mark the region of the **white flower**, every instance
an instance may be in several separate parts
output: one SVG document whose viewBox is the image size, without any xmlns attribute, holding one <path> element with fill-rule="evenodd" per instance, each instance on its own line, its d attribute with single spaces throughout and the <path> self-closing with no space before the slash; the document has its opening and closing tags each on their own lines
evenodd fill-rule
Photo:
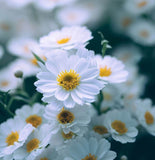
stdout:
<svg viewBox="0 0 155 160">
<path fill-rule="evenodd" d="M 35 160 L 55 160 L 56 159 L 58 155 L 57 151 L 53 148 L 49 146 L 49 147 L 44 150 L 40 155 L 35 158 Z"/>
<path fill-rule="evenodd" d="M 75 26 L 71 26 L 73 27 L 65 27 L 60 30 L 53 31 L 48 34 L 48 35 L 41 38 L 40 39 L 40 44 L 41 48 L 48 50 L 55 49 L 72 49 L 76 47 L 77 45 L 82 44 L 86 44 L 89 40 L 93 38 L 90 31 L 85 27 Z"/>
<path fill-rule="evenodd" d="M 22 121 L 26 124 L 30 123 L 33 127 L 37 128 L 44 124 L 46 121 L 43 117 L 44 112 L 45 108 L 46 107 L 38 103 L 34 104 L 33 106 L 25 105 L 21 108 L 16 110 L 16 112 L 15 112 L 17 117 L 19 117 L 21 121 Z"/>
<path fill-rule="evenodd" d="M 8 43 L 8 46 L 7 47 L 9 52 L 12 54 L 21 58 L 26 58 L 30 59 L 31 58 L 32 60 L 33 56 L 31 49 L 35 47 L 36 45 L 37 47 L 37 43 L 34 39 L 30 38 L 19 37 L 11 39 Z"/>
<path fill-rule="evenodd" d="M 150 46 L 155 44 L 155 29 L 154 31 L 155 25 L 150 22 L 149 21 L 140 19 L 140 20 L 137 21 L 130 26 L 127 32 L 129 33 L 127 33 L 134 41 L 143 45 Z"/>
<path fill-rule="evenodd" d="M 96 59 L 99 72 L 99 77 L 100 79 L 110 83 L 120 83 L 126 81 L 128 74 L 128 72 L 124 69 L 125 67 L 123 63 L 115 58 L 110 56 L 106 56 L 103 58 L 102 56 L 98 55 L 96 55 L 95 58 Z"/>
<path fill-rule="evenodd" d="M 87 102 L 89 103 L 94 101 L 95 97 L 104 86 L 104 83 L 103 83 L 97 79 L 99 72 L 96 66 L 92 65 L 88 60 L 83 58 L 79 58 L 77 55 L 73 55 L 69 57 L 65 56 L 67 55 L 64 55 L 60 56 L 54 57 L 51 59 L 46 61 L 45 66 L 42 70 L 44 70 L 43 71 L 37 74 L 37 78 L 39 79 L 35 84 L 39 92 L 43 93 L 43 101 L 47 102 L 49 103 L 53 101 L 53 97 L 63 102 L 64 106 L 68 108 L 73 108 L 76 103 L 82 105 Z"/>
<path fill-rule="evenodd" d="M 98 138 L 101 138 L 109 136 L 109 134 L 107 128 L 105 126 L 105 115 L 103 114 L 100 116 L 96 115 L 91 119 L 91 123 L 89 125 L 88 135 L 92 135 Z"/>
<path fill-rule="evenodd" d="M 4 53 L 2 46 L 0 46 L 0 60 L 3 55 Z"/>
<path fill-rule="evenodd" d="M 154 0 L 129 0 L 125 1 L 125 9 L 131 13 L 134 14 L 138 14 L 136 15 L 148 12 L 155 7 L 155 5 Z"/>
<path fill-rule="evenodd" d="M 135 113 L 136 117 L 141 125 L 152 135 L 155 136 L 155 107 L 152 107 L 152 103 L 150 99 L 147 99 L 143 100 L 138 100 L 135 102 L 135 106 L 133 107 L 135 107 L 133 111 Z"/>
<path fill-rule="evenodd" d="M 50 11 L 56 7 L 61 6 L 72 3 L 76 0 L 62 0 L 64 1 L 60 0 L 34 0 L 34 5 L 38 8 L 42 10 L 49 11 Z"/>
<path fill-rule="evenodd" d="M 133 142 L 135 142 L 135 137 L 137 136 L 138 132 L 138 130 L 136 128 L 137 123 L 135 119 L 132 118 L 130 113 L 125 110 L 111 110 L 113 111 L 109 111 L 106 115 L 105 121 L 105 125 L 108 130 L 108 131 L 112 136 L 113 139 L 122 143 Z"/>
<path fill-rule="evenodd" d="M 76 5 L 74 5 L 72 6 L 66 7 L 61 9 L 57 11 L 57 15 L 56 16 L 59 23 L 64 26 L 82 25 L 86 24 L 90 19 L 90 13 L 84 8 L 80 7 Z"/>
<path fill-rule="evenodd" d="M 97 140 L 96 138 L 92 137 L 88 139 L 81 137 L 82 138 L 78 138 L 73 141 L 69 143 L 68 143 L 64 151 L 63 160 L 86 160 L 90 159 L 95 160 L 112 160 L 116 157 L 116 153 L 112 151 L 110 151 L 110 144 L 107 140 L 103 139 Z"/>
<path fill-rule="evenodd" d="M 10 155 L 16 150 L 23 145 L 28 137 L 34 129 L 34 127 L 30 124 L 25 125 L 25 123 L 17 117 L 13 119 L 10 119 L 0 125 L 0 157 L 4 157 L 8 155 Z"/>
<path fill-rule="evenodd" d="M 127 65 L 131 65 L 132 64 L 134 65 L 138 63 L 142 57 L 141 52 L 136 46 L 129 44 L 124 44 L 126 45 L 121 45 L 115 48 L 112 54 L 118 59 L 120 60 Z"/>
<path fill-rule="evenodd" d="M 3 70 L 0 71 L 0 76 L 1 74 L 0 79 L 0 90 L 5 92 L 7 91 L 16 89 L 21 83 L 21 80 L 16 78 L 14 75 L 14 74 L 11 69 L 9 65 L 8 67 L 3 69 Z"/>
<path fill-rule="evenodd" d="M 44 117 L 48 120 L 48 122 L 52 124 L 52 126 L 55 126 L 56 130 L 58 130 L 62 129 L 63 131 L 64 137 L 65 135 L 66 134 L 79 135 L 83 135 L 86 130 L 91 118 L 90 117 L 89 112 L 90 114 L 90 106 L 86 105 L 80 106 L 76 105 L 74 108 L 68 109 L 63 107 L 63 103 L 55 100 L 56 101 L 51 102 L 50 104 L 46 106 Z"/>
<path fill-rule="evenodd" d="M 52 134 L 53 133 L 49 132 L 49 126 L 47 125 L 43 125 L 39 130 L 37 129 L 30 135 L 23 146 L 14 152 L 13 157 L 16 160 L 20 160 L 24 159 L 29 160 L 34 160 L 37 156 L 41 155 L 43 151 L 44 151 L 46 146 L 49 144 Z"/>
</svg>

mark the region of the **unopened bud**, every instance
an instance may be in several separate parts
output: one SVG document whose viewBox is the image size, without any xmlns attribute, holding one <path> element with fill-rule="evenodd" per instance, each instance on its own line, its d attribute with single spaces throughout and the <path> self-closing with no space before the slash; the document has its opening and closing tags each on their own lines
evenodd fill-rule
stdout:
<svg viewBox="0 0 155 160">
<path fill-rule="evenodd" d="M 121 156 L 121 160 L 128 160 L 127 156 L 126 155 L 122 155 L 124 156 Z"/>
<path fill-rule="evenodd" d="M 14 73 L 14 74 L 16 78 L 23 78 L 23 72 L 19 70 Z"/>
</svg>

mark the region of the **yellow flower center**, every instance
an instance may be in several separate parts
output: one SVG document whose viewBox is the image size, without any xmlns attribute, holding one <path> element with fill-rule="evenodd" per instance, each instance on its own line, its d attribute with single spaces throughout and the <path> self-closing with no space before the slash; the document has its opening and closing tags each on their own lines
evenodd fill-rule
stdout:
<svg viewBox="0 0 155 160">
<path fill-rule="evenodd" d="M 113 121 L 111 125 L 113 129 L 115 129 L 120 135 L 125 134 L 128 130 L 126 127 L 125 123 L 122 122 L 118 120 L 114 120 L 116 121 Z"/>
<path fill-rule="evenodd" d="M 10 30 L 10 26 L 8 24 L 2 23 L 4 24 L 0 24 L 0 28 L 3 30 L 7 31 Z"/>
<path fill-rule="evenodd" d="M 74 114 L 67 110 L 65 110 L 64 107 L 58 115 L 57 114 L 57 118 L 59 122 L 59 123 L 63 124 L 72 123 L 74 120 L 75 119 Z"/>
<path fill-rule="evenodd" d="M 67 133 L 69 134 L 65 134 L 63 131 L 62 133 L 62 137 L 65 139 L 71 139 L 74 135 L 74 133 L 72 132 Z"/>
<path fill-rule="evenodd" d="M 138 8 L 141 8 L 147 5 L 147 1 L 143 1 L 137 4 Z"/>
<path fill-rule="evenodd" d="M 44 158 L 39 159 L 41 160 L 48 160 L 48 158 L 44 157 Z"/>
<path fill-rule="evenodd" d="M 154 122 L 154 118 L 152 114 L 148 111 L 145 113 L 145 120 L 148 125 L 155 123 Z"/>
<path fill-rule="evenodd" d="M 23 47 L 24 51 L 24 52 L 29 53 L 30 53 L 30 50 L 28 45 L 26 45 Z"/>
<path fill-rule="evenodd" d="M 107 66 L 103 67 L 105 68 L 100 68 L 100 73 L 98 74 L 102 77 L 106 77 L 110 76 L 112 72 L 111 69 L 112 68 L 107 68 Z"/>
<path fill-rule="evenodd" d="M 130 18 L 127 17 L 123 19 L 122 22 L 122 26 L 124 27 L 128 27 L 131 23 L 132 22 Z"/>
<path fill-rule="evenodd" d="M 65 73 L 63 70 L 58 76 L 57 79 L 58 85 L 62 86 L 62 88 L 68 91 L 71 90 L 75 89 L 79 84 L 80 83 L 80 79 L 79 74 L 78 74 L 73 70 L 71 69 L 68 73 L 65 69 Z"/>
<path fill-rule="evenodd" d="M 1 82 L 1 86 L 3 87 L 7 87 L 9 84 L 9 82 L 5 80 Z"/>
<path fill-rule="evenodd" d="M 140 32 L 140 35 L 145 38 L 149 37 L 149 32 L 146 30 L 144 30 Z"/>
<path fill-rule="evenodd" d="M 106 127 L 102 126 L 94 126 L 93 130 L 97 133 L 101 135 L 108 133 L 108 131 Z"/>
<path fill-rule="evenodd" d="M 18 141 L 19 137 L 19 136 L 18 132 L 10 132 L 12 133 L 8 135 L 6 139 L 6 143 L 9 145 L 7 146 L 14 145 L 14 143 Z"/>
<path fill-rule="evenodd" d="M 64 38 L 62 39 L 57 41 L 58 44 L 64 44 L 69 42 L 71 38 Z"/>
<path fill-rule="evenodd" d="M 112 100 L 112 96 L 108 93 L 103 92 L 105 93 L 103 93 L 104 99 L 104 100 L 108 101 Z"/>
<path fill-rule="evenodd" d="M 27 152 L 31 152 L 36 149 L 40 147 L 39 146 L 40 141 L 36 138 L 33 139 L 27 143 L 26 148 L 27 148 Z"/>
<path fill-rule="evenodd" d="M 36 115 L 31 115 L 26 119 L 26 123 L 28 123 L 32 124 L 32 126 L 36 128 L 42 124 L 42 118 L 40 116 Z"/>
<path fill-rule="evenodd" d="M 90 155 L 88 155 L 84 158 L 80 160 L 97 160 L 97 157 L 95 155 L 91 155 L 91 153 L 88 154 Z"/>
<path fill-rule="evenodd" d="M 36 58 L 32 58 L 34 59 L 31 59 L 31 63 L 36 66 L 38 66 L 38 62 Z"/>
</svg>

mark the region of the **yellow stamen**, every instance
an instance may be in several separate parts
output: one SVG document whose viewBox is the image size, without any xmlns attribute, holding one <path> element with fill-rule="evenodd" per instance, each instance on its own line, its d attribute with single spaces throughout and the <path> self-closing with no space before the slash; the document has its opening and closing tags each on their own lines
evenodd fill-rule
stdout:
<svg viewBox="0 0 155 160">
<path fill-rule="evenodd" d="M 27 152 L 31 152 L 36 149 L 40 147 L 39 146 L 40 141 L 36 138 L 33 139 L 27 143 L 26 148 L 27 148 Z"/>
<path fill-rule="evenodd" d="M 118 120 L 114 120 L 116 121 L 113 121 L 111 125 L 113 129 L 115 129 L 120 135 L 125 134 L 128 130 L 126 127 L 125 123 L 122 122 Z"/>
<path fill-rule="evenodd" d="M 44 157 L 44 158 L 39 159 L 41 160 L 48 160 L 48 158 Z"/>
<path fill-rule="evenodd" d="M 14 143 L 18 141 L 19 137 L 19 136 L 18 132 L 10 132 L 12 133 L 8 135 L 6 139 L 6 143 L 9 145 L 7 146 L 14 145 Z"/>
<path fill-rule="evenodd" d="M 57 41 L 58 44 L 64 44 L 69 42 L 71 38 L 64 38 L 62 39 Z"/>
<path fill-rule="evenodd" d="M 65 69 L 65 73 L 63 70 L 61 73 L 60 72 L 57 78 L 58 84 L 58 85 L 62 86 L 62 88 L 68 91 L 71 90 L 75 89 L 79 84 L 80 83 L 80 79 L 79 74 L 78 74 L 73 70 L 71 69 L 68 73 Z"/>
<path fill-rule="evenodd" d="M 154 118 L 152 114 L 148 111 L 145 113 L 145 120 L 148 125 L 150 125 L 154 123 Z"/>
<path fill-rule="evenodd" d="M 71 139 L 74 135 L 74 133 L 72 132 L 67 133 L 69 134 L 65 134 L 63 131 L 62 133 L 62 137 L 65 139 Z"/>
<path fill-rule="evenodd" d="M 128 27 L 131 23 L 132 22 L 130 18 L 127 17 L 123 19 L 122 22 L 122 26 L 124 27 Z"/>
<path fill-rule="evenodd" d="M 141 8 L 147 5 L 147 2 L 145 1 L 143 1 L 137 4 L 138 8 Z"/>
<path fill-rule="evenodd" d="M 97 157 L 95 155 L 91 155 L 91 153 L 88 154 L 90 155 L 88 155 L 84 158 L 80 160 L 97 160 Z"/>
<path fill-rule="evenodd" d="M 10 27 L 8 24 L 6 24 L 2 23 L 4 24 L 0 24 L 0 28 L 3 28 L 1 29 L 7 31 L 11 28 Z"/>
<path fill-rule="evenodd" d="M 112 72 L 111 69 L 112 68 L 107 68 L 107 66 L 103 67 L 105 68 L 100 68 L 100 73 L 98 74 L 102 77 L 106 77 L 110 76 Z"/>
<path fill-rule="evenodd" d="M 32 124 L 32 126 L 36 128 L 42 124 L 42 118 L 40 116 L 36 115 L 33 115 L 29 116 L 26 120 L 26 122 Z"/>
<path fill-rule="evenodd" d="M 38 62 L 36 58 L 32 58 L 34 59 L 31 59 L 31 63 L 36 66 L 38 66 Z"/>
<path fill-rule="evenodd" d="M 5 87 L 9 85 L 9 82 L 5 80 L 6 81 L 2 81 L 1 84 L 2 87 Z"/>
<path fill-rule="evenodd" d="M 149 32 L 146 30 L 144 30 L 140 32 L 140 35 L 145 38 L 149 37 Z"/>
<path fill-rule="evenodd" d="M 57 118 L 59 122 L 59 123 L 63 124 L 72 123 L 73 122 L 75 118 L 73 113 L 67 110 L 65 110 L 64 107 L 58 115 L 57 114 Z"/>
<path fill-rule="evenodd" d="M 97 133 L 101 135 L 108 133 L 108 131 L 106 127 L 102 126 L 94 126 L 93 130 Z"/>
</svg>

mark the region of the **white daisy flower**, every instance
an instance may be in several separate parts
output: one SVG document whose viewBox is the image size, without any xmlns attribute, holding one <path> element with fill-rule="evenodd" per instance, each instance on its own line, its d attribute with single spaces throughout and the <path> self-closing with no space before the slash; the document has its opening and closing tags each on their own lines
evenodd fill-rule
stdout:
<svg viewBox="0 0 155 160">
<path fill-rule="evenodd" d="M 111 110 L 113 111 L 109 111 L 106 115 L 105 121 L 105 125 L 108 130 L 108 131 L 112 136 L 113 139 L 122 143 L 133 142 L 135 142 L 135 137 L 137 136 L 138 132 L 138 130 L 136 128 L 137 124 L 136 120 L 135 120 L 132 118 L 130 113 L 125 110 Z"/>
<path fill-rule="evenodd" d="M 4 51 L 1 45 L 0 48 L 0 59 L 1 59 L 4 53 Z"/>
<path fill-rule="evenodd" d="M 40 47 L 47 50 L 56 49 L 66 49 L 66 50 L 75 48 L 77 45 L 82 44 L 86 44 L 89 40 L 93 38 L 90 31 L 85 27 L 75 26 L 71 26 L 73 27 L 64 27 L 60 30 L 53 31 L 48 34 L 48 35 L 41 38 L 40 39 Z"/>
<path fill-rule="evenodd" d="M 129 0 L 125 2 L 125 6 L 124 6 L 126 10 L 128 10 L 130 13 L 139 15 L 140 14 L 148 12 L 155 7 L 155 5 L 154 0 Z"/>
<path fill-rule="evenodd" d="M 78 138 L 71 142 L 67 145 L 64 151 L 63 160 L 86 160 L 90 159 L 95 160 L 111 160 L 115 159 L 116 155 L 116 153 L 112 151 L 110 151 L 110 143 L 105 139 L 97 140 L 96 138 L 92 137 L 88 139 L 81 137 L 82 138 Z"/>
<path fill-rule="evenodd" d="M 68 7 L 62 8 L 57 11 L 57 15 L 56 16 L 59 23 L 64 26 L 82 25 L 86 24 L 90 19 L 90 13 L 84 8 L 80 7 L 76 5 L 72 5 L 74 6 L 70 6 Z"/>
<path fill-rule="evenodd" d="M 30 38 L 26 38 L 19 37 L 11 39 L 8 43 L 8 46 L 7 47 L 9 52 L 12 54 L 21 58 L 26 58 L 30 59 L 31 58 L 32 60 L 33 56 L 31 49 L 35 47 L 37 47 L 37 43 L 34 39 Z"/>
<path fill-rule="evenodd" d="M 110 56 L 105 56 L 104 58 L 100 55 L 96 55 L 95 58 L 96 59 L 99 72 L 99 77 L 100 79 L 110 83 L 118 83 L 125 82 L 127 78 L 128 74 L 128 72 L 124 69 L 125 67 L 123 63 L 115 58 Z"/>
<path fill-rule="evenodd" d="M 15 115 L 16 113 L 16 116 L 20 118 L 25 124 L 29 124 L 30 123 L 33 127 L 37 128 L 44 124 L 46 121 L 43 116 L 45 108 L 45 106 L 38 103 L 34 104 L 33 106 L 25 105 L 21 108 L 16 110 Z"/>
<path fill-rule="evenodd" d="M 135 108 L 134 112 L 136 116 L 136 117 L 141 125 L 152 135 L 155 136 L 155 107 L 152 107 L 152 103 L 150 99 L 147 99 L 143 100 L 137 100 L 135 103 Z"/>
<path fill-rule="evenodd" d="M 136 64 L 141 60 L 142 56 L 140 49 L 133 45 L 129 44 L 124 44 L 126 45 L 121 45 L 117 47 L 113 50 L 112 55 L 116 57 L 117 59 L 121 60 L 124 64 L 129 65 L 133 64 L 134 65 Z"/>
<path fill-rule="evenodd" d="M 100 116 L 96 115 L 91 119 L 91 123 L 89 125 L 89 129 L 88 133 L 89 132 L 88 134 L 94 136 L 98 138 L 101 138 L 109 136 L 109 134 L 107 128 L 105 126 L 105 115 L 103 114 Z"/>
<path fill-rule="evenodd" d="M 8 155 L 10 155 L 16 150 L 22 146 L 24 146 L 23 145 L 28 137 L 34 129 L 34 127 L 30 124 L 25 125 L 25 123 L 17 117 L 13 119 L 10 119 L 0 125 L 0 157 L 4 157 Z"/>
<path fill-rule="evenodd" d="M 87 102 L 89 103 L 95 101 L 95 97 L 104 86 L 104 82 L 99 81 L 97 78 L 99 74 L 97 67 L 92 65 L 88 60 L 83 58 L 79 58 L 77 55 L 73 55 L 69 57 L 65 55 L 61 56 L 58 56 L 46 61 L 45 66 L 46 67 L 42 68 L 43 71 L 37 74 L 37 78 L 39 79 L 35 84 L 39 92 L 43 93 L 43 101 L 50 103 L 54 100 L 52 99 L 55 98 L 63 102 L 64 106 L 68 108 L 73 108 L 76 103 L 82 105 Z"/>
<path fill-rule="evenodd" d="M 47 105 L 46 107 L 44 116 L 48 121 L 50 123 L 55 126 L 56 130 L 58 130 L 62 129 L 63 131 L 64 137 L 65 135 L 68 136 L 65 134 L 70 134 L 75 135 L 73 134 L 79 135 L 83 135 L 87 128 L 86 128 L 88 125 L 91 119 L 90 114 L 89 116 L 90 110 L 90 106 L 86 105 L 80 106 L 77 105 L 73 108 L 68 109 L 63 107 L 63 103 L 62 102 L 54 101 Z"/>
<path fill-rule="evenodd" d="M 53 133 L 49 132 L 49 126 L 47 125 L 43 125 L 39 130 L 37 129 L 30 135 L 23 146 L 14 152 L 13 157 L 14 159 L 19 160 L 24 159 L 29 160 L 33 160 L 38 156 L 42 154 L 45 149 L 45 147 L 49 144 L 52 134 Z"/>
<path fill-rule="evenodd" d="M 144 20 L 140 19 L 142 20 L 139 20 L 134 23 L 129 27 L 127 35 L 128 34 L 134 41 L 143 45 L 150 46 L 155 44 L 155 25 L 148 21 Z"/>
<path fill-rule="evenodd" d="M 72 3 L 76 0 L 62 0 L 64 1 L 58 0 L 34 0 L 34 5 L 38 8 L 42 10 L 49 11 L 50 11 L 55 8 L 59 6 L 61 6 Z"/>
<path fill-rule="evenodd" d="M 40 155 L 35 158 L 35 160 L 53 160 L 57 159 L 58 154 L 56 150 L 53 148 L 49 146 L 49 147 L 44 150 Z"/>
<path fill-rule="evenodd" d="M 9 66 L 8 67 L 3 69 L 3 70 L 0 71 L 0 76 L 1 74 L 0 79 L 0 90 L 6 92 L 10 90 L 12 90 L 12 91 L 18 87 L 21 83 L 21 80 L 16 78 L 14 75 L 14 74 Z"/>
</svg>

